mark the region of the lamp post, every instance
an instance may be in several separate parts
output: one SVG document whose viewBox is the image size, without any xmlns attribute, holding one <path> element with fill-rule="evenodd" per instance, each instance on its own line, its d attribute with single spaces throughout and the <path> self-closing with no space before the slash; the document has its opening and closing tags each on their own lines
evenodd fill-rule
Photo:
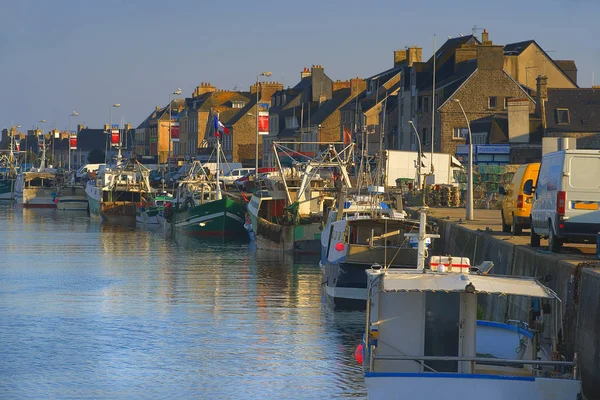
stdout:
<svg viewBox="0 0 600 400">
<path fill-rule="evenodd" d="M 105 164 L 107 164 L 109 147 L 109 141 L 112 136 L 112 109 L 120 107 L 120 103 L 116 103 L 112 105 L 111 105 L 109 109 L 109 123 L 107 139 L 106 144 L 105 160 Z"/>
<path fill-rule="evenodd" d="M 421 159 L 422 151 L 420 138 L 417 130 L 412 120 L 407 121 L 412 127 L 418 142 L 419 153 L 418 162 L 418 172 L 419 180 L 420 182 L 422 178 L 421 171 L 421 163 L 422 163 Z M 422 183 L 421 184 L 422 192 L 422 206 L 425 206 L 425 184 L 424 179 Z"/>
<path fill-rule="evenodd" d="M 473 204 L 473 148 L 472 135 L 469 121 L 465 111 L 459 99 L 453 99 L 452 101 L 458 104 L 464 116 L 467 126 L 469 138 L 469 152 L 468 179 L 467 190 L 466 213 L 466 220 L 470 221 L 474 219 Z"/>
<path fill-rule="evenodd" d="M 258 176 L 259 164 L 258 159 L 259 161 L 259 93 L 260 89 L 259 84 L 259 79 L 261 76 L 268 77 L 272 75 L 271 71 L 266 71 L 256 76 L 256 138 L 255 161 L 255 168 L 254 179 L 256 183 Z"/>
<path fill-rule="evenodd" d="M 71 129 L 71 117 L 75 117 L 79 115 L 78 112 L 74 111 L 73 112 L 73 113 L 69 115 L 69 121 L 68 136 L 69 134 L 68 141 L 68 157 L 69 155 L 68 169 L 69 173 L 71 170 L 71 151 L 70 147 L 71 147 L 70 143 Z"/>
<path fill-rule="evenodd" d="M 178 88 L 178 89 L 169 95 L 169 111 L 168 115 L 169 119 L 168 130 L 168 151 L 167 164 L 167 168 L 170 169 L 170 164 L 171 144 L 171 124 L 172 116 L 171 112 L 172 108 L 172 96 L 176 95 L 177 96 L 182 94 L 182 92 L 180 88 Z"/>
</svg>

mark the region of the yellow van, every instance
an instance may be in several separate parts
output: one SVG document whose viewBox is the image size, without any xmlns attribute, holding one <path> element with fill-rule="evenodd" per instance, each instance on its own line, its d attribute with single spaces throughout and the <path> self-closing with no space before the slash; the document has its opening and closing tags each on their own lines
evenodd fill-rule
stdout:
<svg viewBox="0 0 600 400">
<path fill-rule="evenodd" d="M 499 187 L 499 193 L 503 195 L 502 208 L 502 228 L 503 232 L 512 232 L 514 236 L 522 234 L 522 230 L 530 228 L 530 218 L 533 195 L 524 195 L 523 190 L 525 182 L 531 179 L 535 183 L 537 180 L 540 168 L 540 163 L 531 163 L 520 166 L 515 173 L 511 182 L 507 187 Z"/>
</svg>

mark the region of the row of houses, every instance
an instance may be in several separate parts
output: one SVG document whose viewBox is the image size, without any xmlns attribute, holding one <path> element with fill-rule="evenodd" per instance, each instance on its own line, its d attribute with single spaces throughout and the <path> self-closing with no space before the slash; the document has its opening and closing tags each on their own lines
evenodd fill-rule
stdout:
<svg viewBox="0 0 600 400">
<path fill-rule="evenodd" d="M 135 131 L 135 152 L 140 154 L 157 156 L 164 163 L 170 153 L 174 159 L 206 157 L 212 153 L 216 143 L 213 114 L 231 131 L 221 139 L 224 153 L 231 160 L 253 165 L 257 143 L 257 101 L 269 105 L 269 131 L 258 138 L 259 154 L 264 166 L 272 163 L 271 144 L 275 141 L 296 143 L 295 150 L 311 153 L 316 147 L 305 142 L 354 141 L 362 152 L 373 155 L 380 149 L 416 150 L 420 141 L 424 150 L 456 154 L 465 160 L 469 124 L 479 163 L 520 163 L 541 157 L 543 137 L 579 137 L 581 147 L 599 147 L 600 122 L 593 105 L 600 103 L 600 93 L 597 88 L 578 88 L 577 69 L 573 60 L 554 60 L 533 40 L 503 45 L 494 44 L 485 29 L 480 38 L 470 35 L 450 38 L 427 60 L 422 59 L 423 49 L 415 46 L 394 51 L 391 67 L 368 78 L 355 78 L 343 81 L 330 79 L 321 65 L 304 68 L 296 85 L 285 89 L 279 82 L 257 82 L 247 91 L 220 90 L 205 82 L 194 90 L 191 98 L 174 99 L 170 105 L 156 108 Z M 170 144 L 168 139 L 169 111 L 172 124 L 179 123 L 180 141 Z"/>
<path fill-rule="evenodd" d="M 214 115 L 227 127 L 230 133 L 221 137 L 222 148 L 228 160 L 254 166 L 257 146 L 262 165 L 273 164 L 271 145 L 274 141 L 289 143 L 294 150 L 309 153 L 316 151 L 315 142 L 354 142 L 364 154 L 373 155 L 380 149 L 416 150 L 420 142 L 423 150 L 450 153 L 466 161 L 469 128 L 475 145 L 476 163 L 522 163 L 541 158 L 543 137 L 576 137 L 580 148 L 600 148 L 600 117 L 596 111 L 600 101 L 600 91 L 597 87 L 579 88 L 577 84 L 577 68 L 573 60 L 554 60 L 533 40 L 501 45 L 493 43 L 485 29 L 479 37 L 468 35 L 448 39 L 427 60 L 423 60 L 423 49 L 415 46 L 394 51 L 390 67 L 368 78 L 354 78 L 342 81 L 330 79 L 321 65 L 303 68 L 296 85 L 285 88 L 278 82 L 257 81 L 246 91 L 222 90 L 204 81 L 193 90 L 191 97 L 173 99 L 168 105 L 156 107 L 136 129 L 130 131 L 132 153 L 163 164 L 170 157 L 172 163 L 193 159 L 208 159 L 214 152 L 216 143 Z M 268 109 L 268 130 L 257 136 L 257 118 L 262 109 Z M 103 129 L 97 131 L 99 144 L 107 142 Z M 169 140 L 169 130 L 178 133 L 176 140 Z"/>
</svg>

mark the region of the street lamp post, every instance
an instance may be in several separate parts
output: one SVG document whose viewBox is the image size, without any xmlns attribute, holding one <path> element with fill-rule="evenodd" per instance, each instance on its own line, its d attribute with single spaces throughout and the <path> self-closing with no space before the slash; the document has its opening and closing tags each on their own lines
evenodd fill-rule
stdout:
<svg viewBox="0 0 600 400">
<path fill-rule="evenodd" d="M 105 160 L 105 164 L 109 163 L 108 162 L 109 141 L 112 136 L 112 108 L 116 108 L 120 107 L 120 103 L 116 103 L 112 105 L 111 105 L 109 109 L 109 125 L 107 135 L 106 145 Z"/>
<path fill-rule="evenodd" d="M 75 117 L 79 115 L 76 111 L 73 111 L 73 112 L 69 117 L 68 139 L 68 157 L 69 155 L 68 170 L 70 173 L 71 169 L 71 151 L 70 147 L 71 147 L 70 143 L 71 131 L 71 117 Z"/>
<path fill-rule="evenodd" d="M 259 79 L 261 76 L 268 77 L 272 75 L 271 71 L 266 71 L 256 76 L 256 138 L 255 161 L 255 169 L 254 178 L 255 182 L 257 182 L 259 166 L 259 108 L 259 93 L 260 89 L 259 84 Z"/>
<path fill-rule="evenodd" d="M 422 179 L 421 170 L 422 159 L 421 161 L 422 152 L 421 143 L 419 135 L 417 130 L 412 120 L 408 121 L 408 122 L 412 127 L 418 142 L 419 153 L 418 162 L 418 171 L 419 181 L 423 180 Z M 424 197 L 425 189 L 425 184 L 424 179 L 422 183 L 421 184 L 422 192 L 422 205 L 425 206 L 425 195 Z"/>
<path fill-rule="evenodd" d="M 172 139 L 171 136 L 171 128 L 172 112 L 171 114 L 172 106 L 172 96 L 176 95 L 177 96 L 182 94 L 182 92 L 180 88 L 178 88 L 178 89 L 169 95 L 169 111 L 168 115 L 169 119 L 168 130 L 168 147 L 167 168 L 169 171 L 170 167 L 171 144 Z"/>
<path fill-rule="evenodd" d="M 467 126 L 469 138 L 469 154 L 468 177 L 467 190 L 466 213 L 466 220 L 470 221 L 474 219 L 473 202 L 473 147 L 472 134 L 469 120 L 463 107 L 459 99 L 453 99 L 452 101 L 458 104 L 464 116 Z"/>
</svg>

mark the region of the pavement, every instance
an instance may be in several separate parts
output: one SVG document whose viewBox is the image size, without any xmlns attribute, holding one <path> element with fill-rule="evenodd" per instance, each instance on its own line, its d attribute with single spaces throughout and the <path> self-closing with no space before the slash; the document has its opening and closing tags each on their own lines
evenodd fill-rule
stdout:
<svg viewBox="0 0 600 400">
<path fill-rule="evenodd" d="M 483 231 L 495 238 L 499 240 L 506 241 L 515 245 L 529 246 L 530 240 L 530 229 L 525 229 L 522 236 L 513 236 L 512 233 L 502 233 L 501 216 L 500 210 L 496 210 L 474 209 L 474 220 L 470 221 L 466 221 L 466 213 L 464 208 L 427 208 L 427 217 L 439 220 L 446 220 L 457 223 L 466 228 L 474 231 L 478 230 Z M 595 244 L 577 244 L 567 243 L 562 246 L 561 253 L 554 254 L 549 251 L 547 247 L 547 240 L 541 239 L 541 247 L 537 251 L 546 254 L 552 254 L 562 261 L 577 264 L 583 261 L 596 261 L 596 248 Z M 417 207 L 410 207 L 408 211 L 418 211 Z"/>
</svg>

